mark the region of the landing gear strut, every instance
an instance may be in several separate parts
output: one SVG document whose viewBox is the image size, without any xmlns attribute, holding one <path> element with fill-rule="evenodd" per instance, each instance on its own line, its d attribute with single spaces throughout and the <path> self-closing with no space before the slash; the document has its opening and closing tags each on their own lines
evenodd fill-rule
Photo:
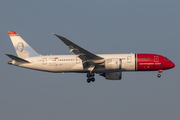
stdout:
<svg viewBox="0 0 180 120">
<path fill-rule="evenodd" d="M 161 74 L 160 73 L 164 71 L 162 70 L 158 70 L 158 74 L 157 77 L 160 78 L 161 76 Z"/>
<path fill-rule="evenodd" d="M 93 73 L 87 73 L 86 77 L 87 75 L 87 81 L 88 83 L 96 81 L 95 80 L 94 75 L 96 74 Z"/>
</svg>

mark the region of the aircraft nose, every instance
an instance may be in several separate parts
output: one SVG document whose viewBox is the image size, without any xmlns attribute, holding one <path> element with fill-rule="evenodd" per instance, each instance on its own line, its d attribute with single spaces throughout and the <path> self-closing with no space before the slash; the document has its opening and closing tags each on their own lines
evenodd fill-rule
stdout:
<svg viewBox="0 0 180 120">
<path fill-rule="evenodd" d="M 171 68 L 174 68 L 175 66 L 175 65 L 172 61 L 171 63 Z"/>
</svg>

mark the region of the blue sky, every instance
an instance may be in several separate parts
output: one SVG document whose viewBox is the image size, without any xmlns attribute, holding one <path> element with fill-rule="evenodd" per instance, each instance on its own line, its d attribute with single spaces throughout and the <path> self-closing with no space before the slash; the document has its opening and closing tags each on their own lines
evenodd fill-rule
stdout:
<svg viewBox="0 0 180 120">
<path fill-rule="evenodd" d="M 53 0 L 49 1 L 35 0 L 28 1 L 20 0 L 1 0 L 0 3 L 0 55 L 1 56 L 0 69 L 1 76 L 0 83 L 0 119 L 7 120 L 11 119 L 16 120 L 50 120 L 60 119 L 67 120 L 71 119 L 76 120 L 84 119 L 86 120 L 99 119 L 107 120 L 111 119 L 116 120 L 127 120 L 131 119 L 136 120 L 162 120 L 167 120 L 171 119 L 175 120 L 179 120 L 180 116 L 180 98 L 179 94 L 180 90 L 179 63 L 180 57 L 179 52 L 180 26 L 179 1 L 171 0 L 153 0 L 149 1 L 143 0 L 132 1 L 106 0 L 93 0 L 89 1 L 79 0 L 74 1 L 70 0 Z M 101 54 L 128 53 L 154 53 L 166 56 L 176 64 L 175 69 L 164 71 L 160 79 L 157 78 L 157 72 L 124 72 L 121 81 L 108 81 L 96 74 L 96 83 L 87 84 L 85 74 L 65 73 L 66 74 L 56 73 L 50 73 L 31 70 L 8 65 L 7 64 L 11 59 L 4 55 L 5 53 L 16 54 L 7 32 L 10 30 L 15 31 L 34 49 L 39 53 L 44 55 L 55 54 L 74 54 L 69 52 L 69 48 L 51 33 L 55 33 L 65 37 L 82 47 L 93 53 Z"/>
</svg>

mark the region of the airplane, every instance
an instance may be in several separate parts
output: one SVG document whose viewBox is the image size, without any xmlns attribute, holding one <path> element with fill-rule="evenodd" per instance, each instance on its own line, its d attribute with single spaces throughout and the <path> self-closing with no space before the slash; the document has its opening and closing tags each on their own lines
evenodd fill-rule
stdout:
<svg viewBox="0 0 180 120">
<path fill-rule="evenodd" d="M 42 55 L 38 53 L 21 38 L 16 32 L 12 31 L 8 31 L 8 33 L 15 49 L 17 56 L 16 56 L 9 54 L 5 54 L 13 60 L 7 63 L 9 64 L 30 69 L 32 69 L 42 71 L 58 73 L 66 73 L 70 72 L 79 73 L 86 73 L 88 83 L 96 81 L 94 77 L 96 73 L 108 80 L 121 80 L 122 76 L 122 72 L 127 71 L 158 71 L 157 77 L 160 78 L 162 74 L 159 74 L 165 70 L 170 69 L 175 67 L 175 64 L 170 60 L 166 57 L 161 55 L 156 54 L 138 53 L 132 54 L 134 53 L 128 54 L 94 54 L 86 50 L 67 39 L 66 38 L 59 35 L 52 33 L 67 45 L 70 50 L 70 52 L 72 52 L 76 55 Z"/>
</svg>

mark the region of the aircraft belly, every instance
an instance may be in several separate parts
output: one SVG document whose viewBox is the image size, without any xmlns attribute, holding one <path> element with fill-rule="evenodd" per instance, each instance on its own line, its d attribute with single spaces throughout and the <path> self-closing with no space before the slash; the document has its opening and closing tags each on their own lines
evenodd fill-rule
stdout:
<svg viewBox="0 0 180 120">
<path fill-rule="evenodd" d="M 68 63 L 63 63 L 59 64 L 50 62 L 50 63 L 43 65 L 41 64 L 43 63 L 35 63 L 25 64 L 21 64 L 20 67 L 22 67 L 32 69 L 44 71 L 55 72 L 71 72 L 71 68 L 75 65 L 74 64 Z"/>
<path fill-rule="evenodd" d="M 51 71 L 58 72 L 71 72 L 71 67 L 72 69 L 73 65 L 72 63 L 56 63 L 58 64 L 50 65 L 46 68 Z"/>
</svg>

